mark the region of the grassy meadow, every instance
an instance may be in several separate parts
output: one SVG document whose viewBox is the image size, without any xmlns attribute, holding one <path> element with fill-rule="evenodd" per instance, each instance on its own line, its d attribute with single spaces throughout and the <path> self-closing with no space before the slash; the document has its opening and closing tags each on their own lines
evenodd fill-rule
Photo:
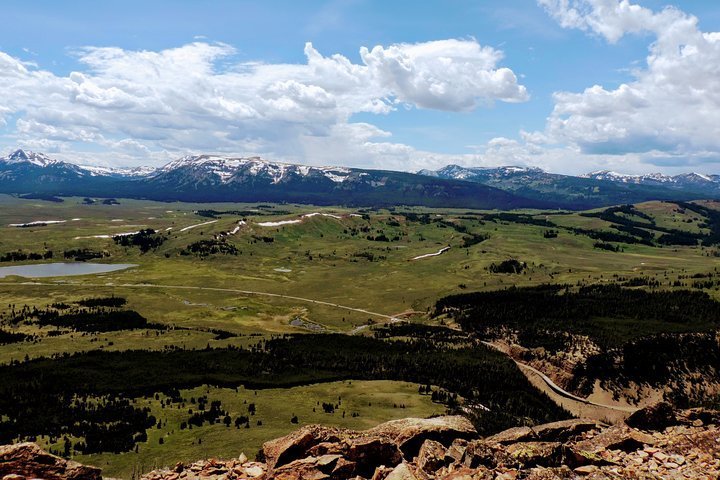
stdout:
<svg viewBox="0 0 720 480">
<path fill-rule="evenodd" d="M 343 381 L 281 389 L 247 390 L 242 387 L 231 389 L 205 386 L 179 391 L 184 399 L 206 396 L 209 401 L 221 401 L 223 409 L 234 419 L 240 416 L 249 416 L 251 425 L 236 427 L 233 422 L 227 427 L 222 421 L 197 427 L 181 429 L 181 423 L 188 420 L 188 410 L 197 406 L 191 403 L 163 405 L 167 395 L 160 395 L 156 398 L 139 398 L 135 402 L 138 407 L 149 407 L 163 427 L 147 429 L 148 441 L 139 445 L 138 450 L 118 455 L 112 454 L 80 455 L 74 459 L 103 468 L 104 475 L 116 478 L 131 478 L 133 474 L 167 466 L 172 466 L 179 461 L 191 462 L 202 458 L 236 458 L 243 452 L 252 460 L 264 441 L 286 435 L 302 425 L 319 423 L 353 429 L 366 429 L 388 420 L 410 416 L 425 417 L 444 413 L 444 406 L 431 402 L 429 395 L 420 395 L 416 384 L 388 381 Z M 333 413 L 324 413 L 321 403 L 333 403 L 340 407 Z M 251 404 L 256 405 L 256 414 L 250 414 L 247 407 Z M 62 449 L 62 442 L 46 447 Z M 291 423 L 292 416 L 297 416 L 298 423 Z"/>
<path fill-rule="evenodd" d="M 596 240 L 571 230 L 614 231 L 608 221 L 571 212 L 519 211 L 527 221 L 486 218 L 491 212 L 400 207 L 377 210 L 290 205 L 166 203 L 119 199 L 119 205 L 85 204 L 81 198 L 67 198 L 60 204 L 0 195 L 0 255 L 18 251 L 36 253 L 53 252 L 52 260 L 0 262 L 0 267 L 31 263 L 62 262 L 66 251 L 87 249 L 105 256 L 90 262 L 136 264 L 134 268 L 107 274 L 32 279 L 13 276 L 0 278 L 0 326 L 7 331 L 29 335 L 31 340 L 0 345 L 0 364 L 91 350 L 151 350 L 243 347 L 272 336 L 318 332 L 368 334 L 368 325 L 388 322 L 392 318 L 409 318 L 416 322 L 433 323 L 428 313 L 438 299 L 449 294 L 552 283 L 579 285 L 647 277 L 661 282 L 660 288 L 686 288 L 689 277 L 714 272 L 718 264 L 715 249 L 697 246 L 654 246 L 624 243 L 618 252 L 595 248 Z M 418 394 L 416 384 L 386 381 L 349 381 L 280 389 L 252 391 L 204 386 L 182 391 L 183 398 L 204 395 L 220 401 L 233 417 L 245 413 L 247 401 L 258 405 L 249 428 L 215 424 L 181 431 L 180 424 L 187 416 L 187 405 L 160 406 L 163 398 L 135 398 L 136 405 L 149 407 L 163 427 L 148 429 L 148 440 L 138 445 L 138 453 L 80 455 L 77 460 L 104 467 L 106 475 L 124 478 L 155 467 L 209 456 L 232 457 L 243 451 L 251 458 L 263 441 L 280 436 L 298 427 L 289 420 L 296 414 L 300 424 L 321 423 L 364 429 L 391 418 L 440 414 L 445 408 Z M 88 298 L 111 296 L 127 298 L 127 307 L 166 329 L 143 329 L 80 333 L 46 326 L 10 323 L 11 313 L 24 307 L 42 309 L 51 304 L 72 304 Z M 695 233 L 707 233 L 701 217 L 672 203 L 650 202 L 636 206 L 659 226 Z M 118 245 L 111 236 L 152 229 L 166 238 L 161 245 L 144 253 L 138 247 Z M 188 254 L 188 247 L 203 241 L 233 245 L 236 254 Z M 520 274 L 492 273 L 489 266 L 514 258 L 528 266 Z M 317 403 L 342 397 L 342 408 L 333 414 L 323 413 Z M 20 227 L 10 225 L 41 221 L 62 222 Z M 598 328 L 614 329 L 617 325 L 599 320 Z M 717 286 L 704 290 L 716 299 L 720 294 Z M 557 237 L 547 235 L 548 230 L 557 230 Z M 447 247 L 441 255 L 427 256 Z"/>
</svg>

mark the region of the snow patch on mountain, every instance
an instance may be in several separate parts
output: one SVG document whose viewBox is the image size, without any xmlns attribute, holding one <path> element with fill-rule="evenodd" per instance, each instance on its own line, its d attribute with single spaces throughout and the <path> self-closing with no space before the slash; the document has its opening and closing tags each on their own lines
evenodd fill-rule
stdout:
<svg viewBox="0 0 720 480">
<path fill-rule="evenodd" d="M 181 170 L 189 170 L 197 174 L 211 174 L 219 178 L 221 183 L 230 183 L 238 174 L 243 174 L 270 179 L 272 184 L 278 184 L 292 176 L 308 177 L 317 175 L 322 176 L 336 183 L 343 183 L 352 173 L 350 169 L 339 167 L 317 167 L 289 164 L 264 160 L 259 157 L 243 157 L 237 158 L 212 155 L 199 155 L 195 156 L 187 156 L 169 163 L 159 169 L 157 173 L 169 173 Z"/>
<path fill-rule="evenodd" d="M 23 164 L 24 163 L 30 164 L 44 168 L 53 165 L 61 164 L 62 162 L 52 159 L 45 154 L 26 151 L 22 149 L 18 149 L 6 157 L 0 158 L 1 162 L 11 165 Z"/>
<path fill-rule="evenodd" d="M 416 173 L 421 175 L 459 180 L 463 180 L 483 178 L 501 178 L 526 174 L 541 174 L 546 173 L 541 169 L 534 167 L 509 166 L 491 167 L 465 167 L 457 165 L 448 165 L 436 171 L 430 170 L 421 170 Z"/>
<path fill-rule="evenodd" d="M 144 166 L 136 167 L 129 167 L 123 168 L 99 166 L 87 165 L 78 165 L 79 168 L 90 173 L 91 176 L 103 176 L 126 177 L 144 177 L 152 175 L 156 170 L 156 168 Z"/>
<path fill-rule="evenodd" d="M 720 176 L 716 175 L 707 175 L 694 172 L 672 176 L 656 173 L 637 175 L 624 174 L 608 170 L 602 170 L 580 175 L 580 177 L 585 178 L 623 183 L 654 185 L 675 185 L 680 186 L 692 184 L 715 184 L 720 183 Z"/>
</svg>

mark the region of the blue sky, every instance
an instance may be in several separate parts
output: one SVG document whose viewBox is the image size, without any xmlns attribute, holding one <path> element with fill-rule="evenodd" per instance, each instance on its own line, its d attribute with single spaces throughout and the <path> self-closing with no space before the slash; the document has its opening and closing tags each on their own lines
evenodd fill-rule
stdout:
<svg viewBox="0 0 720 480">
<path fill-rule="evenodd" d="M 659 86 L 645 57 L 672 23 L 695 16 L 697 32 L 720 32 L 720 10 L 714 1 L 688 0 L 676 4 L 682 10 L 669 20 L 661 16 L 667 1 L 634 0 L 641 10 L 608 12 L 620 0 L 570 0 L 584 18 L 570 21 L 571 13 L 555 0 L 362 1 L 129 1 L 117 2 L 4 0 L 0 5 L 4 25 L 0 37 L 0 52 L 10 58 L 0 68 L 13 69 L 12 60 L 26 68 L 29 79 L 0 80 L 0 93 L 16 100 L 0 110 L 0 145 L 6 152 L 16 146 L 47 151 L 62 159 L 87 163 L 159 164 L 183 154 L 210 151 L 231 154 L 259 154 L 275 160 L 414 170 L 453 162 L 471 165 L 532 164 L 554 171 L 576 173 L 605 167 L 633 173 L 648 171 L 717 171 L 720 148 L 709 133 L 697 138 L 692 129 L 660 124 L 648 128 L 644 117 L 657 120 L 659 113 L 686 107 L 687 100 L 669 106 L 663 98 L 683 84 Z M 241 95 L 231 96 L 233 78 L 224 78 L 212 90 L 234 102 L 231 109 L 210 120 L 213 102 L 194 105 L 166 105 L 168 99 L 194 95 L 178 77 L 184 75 L 181 68 L 153 80 L 173 89 L 159 94 L 156 103 L 144 91 L 142 106 L 126 98 L 142 87 L 142 76 L 127 77 L 119 68 L 134 69 L 132 52 L 163 52 L 197 43 L 225 48 L 224 52 L 202 51 L 186 65 L 190 73 L 211 66 L 209 85 L 219 81 L 217 74 L 249 70 L 258 64 L 283 67 L 253 73 L 245 88 L 276 92 L 265 77 L 281 82 L 296 82 L 335 105 L 333 112 L 317 110 L 317 97 L 299 107 L 298 89 L 283 83 L 283 95 L 273 93 L 271 104 L 255 104 Z M 509 68 L 517 81 L 501 88 L 525 87 L 527 95 L 515 89 L 509 97 L 483 91 L 484 86 L 467 87 L 475 72 L 464 70 L 467 81 L 450 82 L 445 88 L 466 88 L 459 106 L 441 95 L 418 91 L 413 79 L 389 79 L 397 67 L 417 58 L 394 45 L 420 44 L 428 72 L 419 67 L 411 74 L 438 75 L 431 42 L 446 40 L 464 41 L 453 61 L 463 62 L 469 47 L 490 47 L 498 58 L 488 68 L 484 54 L 477 53 L 476 68 L 489 72 Z M 359 48 L 381 46 L 378 58 L 394 55 L 378 72 L 372 91 L 336 92 L 320 79 L 287 66 L 307 66 L 306 41 L 324 58 L 339 54 L 354 65 L 365 66 Z M 608 107 L 615 113 L 632 104 L 639 110 L 619 116 L 586 109 L 608 96 L 621 103 Z M 363 98 L 387 101 L 391 107 L 380 112 L 361 106 Z M 709 111 L 703 122 L 714 121 L 715 98 L 699 109 Z M 93 102 L 83 102 L 75 86 L 90 88 Z M 638 99 L 637 106 L 622 95 L 622 86 L 627 84 Z M 703 65 L 720 61 L 714 44 Z M 155 67 L 142 60 L 142 68 L 161 69 L 167 64 L 160 60 Z M 403 80 L 414 84 L 414 92 L 401 92 Z M 557 91 L 581 96 L 558 101 Z M 617 39 L 602 25 L 623 29 Z M 121 117 L 136 124 L 136 129 L 117 124 Z M 712 82 L 696 87 L 712 96 Z M 282 108 L 283 115 L 266 114 L 265 108 Z M 559 105 L 565 116 L 548 119 Z M 582 94 L 596 84 L 602 91 Z M 285 115 L 292 100 L 293 116 Z M 672 39 L 682 46 L 692 41 Z M 252 115 L 237 105 L 249 105 Z M 477 101 L 467 108 L 468 97 Z M 123 106 L 114 104 L 120 94 Z"/>
</svg>

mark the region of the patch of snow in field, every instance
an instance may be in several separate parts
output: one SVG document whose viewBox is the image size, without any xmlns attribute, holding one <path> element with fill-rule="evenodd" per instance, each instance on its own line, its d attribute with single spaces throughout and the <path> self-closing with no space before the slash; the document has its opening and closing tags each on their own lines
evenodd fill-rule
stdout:
<svg viewBox="0 0 720 480">
<path fill-rule="evenodd" d="M 123 219 L 112 219 L 111 222 L 122 222 L 126 220 Z"/>
<path fill-rule="evenodd" d="M 246 222 L 241 220 L 241 221 L 238 222 L 238 224 L 232 231 L 228 232 L 227 236 L 228 235 L 235 235 L 240 230 L 242 226 L 246 225 Z"/>
<path fill-rule="evenodd" d="M 258 226 L 267 227 L 275 227 L 284 225 L 301 223 L 301 220 L 283 220 L 285 221 L 271 222 L 263 222 L 257 223 Z"/>
<path fill-rule="evenodd" d="M 352 217 L 358 217 L 362 218 L 362 215 L 360 214 L 353 214 L 355 213 L 349 215 Z"/>
<path fill-rule="evenodd" d="M 134 231 L 136 232 L 117 233 L 113 234 L 106 234 L 87 236 L 82 236 L 74 237 L 75 240 L 84 239 L 98 238 L 99 239 L 108 239 L 116 237 L 120 237 L 125 236 L 134 235 L 139 233 L 139 231 Z"/>
<path fill-rule="evenodd" d="M 37 225 L 55 224 L 64 223 L 67 221 L 65 220 L 41 220 L 39 221 L 35 221 L 26 223 L 14 224 L 9 224 L 10 227 L 25 227 Z"/>
<path fill-rule="evenodd" d="M 80 218 L 75 218 L 71 219 L 71 221 L 79 221 L 83 219 Z"/>
<path fill-rule="evenodd" d="M 341 219 L 341 217 L 336 215 L 327 213 L 313 212 L 314 213 L 306 214 L 302 215 L 303 218 L 309 218 L 317 216 L 321 216 L 334 218 L 337 219 Z"/>
<path fill-rule="evenodd" d="M 441 255 L 445 252 L 449 250 L 451 248 L 448 246 L 439 250 L 438 252 L 434 253 L 426 254 L 415 257 L 411 260 L 417 260 Z"/>
<path fill-rule="evenodd" d="M 180 229 L 180 232 L 188 231 L 188 230 L 201 226 L 212 224 L 217 222 L 219 220 L 213 220 L 211 221 L 205 222 L 189 226 Z"/>
<path fill-rule="evenodd" d="M 165 231 L 169 231 L 172 230 L 173 227 L 169 227 L 165 229 Z"/>
<path fill-rule="evenodd" d="M 288 273 L 292 272 L 292 270 L 287 268 L 275 268 L 274 271 L 284 273 Z"/>
</svg>

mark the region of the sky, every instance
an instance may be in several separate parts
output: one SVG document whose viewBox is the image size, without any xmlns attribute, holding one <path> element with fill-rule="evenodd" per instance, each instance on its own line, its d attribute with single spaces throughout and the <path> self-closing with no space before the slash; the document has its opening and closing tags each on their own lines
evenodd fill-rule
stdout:
<svg viewBox="0 0 720 480">
<path fill-rule="evenodd" d="M 160 165 L 188 154 L 213 153 L 306 164 L 406 170 L 435 169 L 448 164 L 490 167 L 504 165 L 536 166 L 557 173 L 577 174 L 606 169 L 627 173 L 720 173 L 720 7 L 715 0 L 532 0 L 441 0 L 413 1 L 337 0 L 319 1 L 167 0 L 110 2 L 35 0 L 2 0 L 0 10 L 0 156 L 22 147 L 75 163 L 114 166 Z"/>
</svg>

